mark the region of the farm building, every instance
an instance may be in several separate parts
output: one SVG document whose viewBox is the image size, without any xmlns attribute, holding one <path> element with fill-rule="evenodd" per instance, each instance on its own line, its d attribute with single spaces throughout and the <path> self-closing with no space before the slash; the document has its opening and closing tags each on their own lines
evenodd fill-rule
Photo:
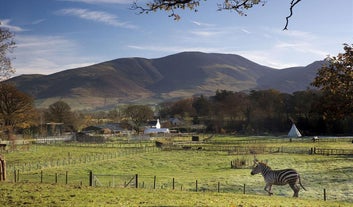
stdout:
<svg viewBox="0 0 353 207">
<path fill-rule="evenodd" d="M 179 118 L 170 118 L 169 121 L 172 126 L 179 126 L 183 124 L 185 122 Z"/>
<path fill-rule="evenodd" d="M 111 123 L 102 125 L 94 126 L 89 126 L 81 130 L 81 132 L 89 134 L 128 134 L 128 131 L 120 126 L 120 124 L 116 123 Z"/>
<path fill-rule="evenodd" d="M 158 118 L 157 121 L 155 125 L 153 126 L 148 127 L 144 130 L 144 134 L 151 134 L 166 133 L 170 133 L 169 129 L 167 128 L 161 128 L 161 126 Z"/>
</svg>

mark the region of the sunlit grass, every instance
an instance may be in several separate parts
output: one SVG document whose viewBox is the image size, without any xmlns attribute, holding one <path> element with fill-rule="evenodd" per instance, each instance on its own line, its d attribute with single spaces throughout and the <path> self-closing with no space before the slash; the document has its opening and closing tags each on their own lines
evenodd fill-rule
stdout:
<svg viewBox="0 0 353 207">
<path fill-rule="evenodd" d="M 337 203 L 323 202 L 323 190 L 326 189 L 328 201 L 340 201 L 353 202 L 353 158 L 346 156 L 327 156 L 303 154 L 289 154 L 281 153 L 257 155 L 257 159 L 267 162 L 273 169 L 294 168 L 301 174 L 302 182 L 308 191 L 300 190 L 299 199 L 291 199 L 293 193 L 288 186 L 273 186 L 274 197 L 268 197 L 263 189 L 265 184 L 261 175 L 250 176 L 250 169 L 230 169 L 230 161 L 234 159 L 244 159 L 252 162 L 254 155 L 233 155 L 225 151 L 185 150 L 171 151 L 161 151 L 157 150 L 153 152 L 125 154 L 103 160 L 99 159 L 85 163 L 79 163 L 33 170 L 29 172 L 20 172 L 20 183 L 13 184 L 13 170 L 8 168 L 8 182 L 0 184 L 0 191 L 8 192 L 0 196 L 9 207 L 26 201 L 30 206 L 37 202 L 46 206 L 65 206 L 70 205 L 81 206 L 340 206 L 350 206 L 343 203 Z M 88 155 L 114 153 L 124 149 L 119 148 L 99 146 L 89 147 L 32 145 L 29 151 L 19 151 L 6 154 L 6 160 L 8 164 L 15 163 L 38 162 L 44 160 L 74 158 Z M 297 142 L 263 143 L 259 145 L 282 147 L 324 147 L 350 148 L 353 144 L 342 142 L 321 142 L 316 143 L 295 141 Z M 122 188 L 126 182 L 132 178 L 138 173 L 140 189 Z M 87 187 L 90 170 L 97 176 L 96 187 Z M 68 185 L 64 185 L 66 173 L 68 174 Z M 248 147 L 257 146 L 253 143 L 243 145 Z M 55 180 L 57 174 L 58 184 L 53 184 Z M 42 172 L 43 183 L 39 184 Z M 48 191 L 55 192 L 51 197 Z M 105 187 L 98 187 L 101 183 Z M 243 194 L 244 186 L 246 195 Z"/>
<path fill-rule="evenodd" d="M 351 206 L 350 203 L 325 201 L 321 201 L 302 198 L 297 199 L 277 196 L 270 197 L 261 195 L 249 195 L 229 193 L 199 192 L 195 192 L 171 190 L 158 190 L 142 189 L 120 188 L 92 187 L 73 185 L 59 185 L 49 184 L 27 183 L 3 183 L 0 187 L 1 191 L 0 200 L 2 206 L 83 206 L 87 207 L 94 206 L 162 206 L 212 206 L 216 207 L 220 206 L 240 206 L 244 207 L 265 206 L 273 207 L 286 206 L 337 207 Z"/>
</svg>

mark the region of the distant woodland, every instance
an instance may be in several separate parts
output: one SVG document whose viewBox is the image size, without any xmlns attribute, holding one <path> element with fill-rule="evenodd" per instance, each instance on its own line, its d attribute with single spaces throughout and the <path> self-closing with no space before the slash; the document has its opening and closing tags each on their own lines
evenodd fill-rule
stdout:
<svg viewBox="0 0 353 207">
<path fill-rule="evenodd" d="M 222 90 L 217 92 L 214 96 L 208 97 L 202 96 L 185 99 L 173 102 L 164 103 L 160 105 L 160 117 L 165 119 L 169 117 L 178 117 L 185 120 L 191 119 L 193 124 L 201 124 L 206 126 L 205 131 L 207 132 L 240 134 L 253 135 L 282 135 L 288 132 L 292 123 L 295 123 L 304 136 L 332 134 L 341 135 L 353 133 L 353 119 L 349 116 L 344 116 L 339 119 L 328 114 L 325 104 L 325 96 L 318 90 L 297 91 L 292 94 L 282 93 L 276 90 L 268 90 L 252 91 L 248 93 L 242 92 L 235 92 Z"/>
</svg>

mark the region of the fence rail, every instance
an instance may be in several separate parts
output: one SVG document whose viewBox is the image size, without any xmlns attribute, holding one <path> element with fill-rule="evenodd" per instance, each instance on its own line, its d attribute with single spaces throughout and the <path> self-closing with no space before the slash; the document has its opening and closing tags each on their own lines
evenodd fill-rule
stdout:
<svg viewBox="0 0 353 207">
<path fill-rule="evenodd" d="M 162 150 L 194 150 L 217 151 L 225 151 L 233 155 L 238 155 L 261 154 L 285 153 L 292 154 L 307 154 L 328 155 L 353 155 L 353 149 L 329 149 L 302 147 L 258 147 L 239 146 L 225 145 L 221 145 L 217 146 L 211 145 L 171 145 L 169 146 L 162 146 Z"/>
<path fill-rule="evenodd" d="M 60 171 L 50 174 L 44 172 L 43 170 L 38 173 L 21 172 L 20 170 L 13 170 L 13 182 L 35 182 L 46 183 L 65 184 L 84 185 L 101 187 L 122 188 L 133 188 L 156 189 L 165 189 L 186 191 L 201 192 L 233 193 L 252 194 L 264 194 L 262 185 L 252 183 L 248 184 L 242 183 L 232 183 L 225 181 L 208 181 L 196 179 L 192 181 L 181 179 L 177 177 L 160 177 L 148 175 L 133 174 L 94 174 L 93 171 L 89 171 L 87 176 L 79 180 L 75 179 L 71 179 L 76 176 L 68 171 Z M 329 196 L 335 197 L 335 191 L 327 192 L 325 188 L 321 189 L 316 189 L 317 197 L 327 201 Z M 282 188 L 281 193 L 291 195 L 292 191 L 288 188 Z M 348 202 L 352 202 L 353 200 L 348 194 L 344 201 Z"/>
<path fill-rule="evenodd" d="M 328 149 L 314 148 L 314 154 L 323 155 L 353 155 L 353 150 L 351 149 Z"/>
</svg>

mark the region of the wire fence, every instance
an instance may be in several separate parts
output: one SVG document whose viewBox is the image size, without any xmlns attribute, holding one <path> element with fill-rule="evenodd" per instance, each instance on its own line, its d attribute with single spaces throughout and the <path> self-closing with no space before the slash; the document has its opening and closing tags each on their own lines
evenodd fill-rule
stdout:
<svg viewBox="0 0 353 207">
<path fill-rule="evenodd" d="M 176 176 L 156 176 L 144 174 L 96 174 L 92 171 L 88 171 L 83 177 L 77 177 L 76 174 L 69 171 L 61 170 L 49 173 L 44 170 L 37 172 L 21 172 L 21 170 L 14 170 L 12 175 L 9 179 L 13 180 L 13 182 L 36 182 L 53 184 L 74 185 L 80 185 L 96 187 L 123 188 L 139 188 L 152 190 L 156 189 L 160 189 L 180 191 L 201 192 L 226 193 L 249 194 L 265 195 L 267 194 L 263 189 L 265 183 L 242 183 L 241 181 L 235 182 L 225 180 L 219 181 L 215 180 L 195 179 Z M 300 197 L 313 198 L 313 199 L 342 201 L 349 202 L 353 202 L 353 191 L 351 190 L 341 191 L 323 187 L 309 188 L 309 191 L 304 191 L 301 189 Z M 275 194 L 277 195 L 290 197 L 293 193 L 289 186 L 275 187 Z M 308 188 L 309 183 L 304 187 Z"/>
<path fill-rule="evenodd" d="M 60 167 L 64 167 L 70 165 L 84 164 L 89 163 L 107 160 L 114 159 L 124 156 L 136 154 L 141 153 L 156 152 L 161 150 L 154 146 L 146 146 L 144 147 L 136 147 L 122 148 L 116 149 L 118 150 L 114 152 L 100 153 L 96 153 L 87 155 L 72 157 L 67 157 L 60 159 L 52 159 L 41 161 L 34 162 L 28 161 L 30 162 L 12 163 L 8 162 L 7 165 L 8 172 L 12 170 L 21 170 L 21 172 L 27 172 L 40 170 L 48 168 Z"/>
</svg>

